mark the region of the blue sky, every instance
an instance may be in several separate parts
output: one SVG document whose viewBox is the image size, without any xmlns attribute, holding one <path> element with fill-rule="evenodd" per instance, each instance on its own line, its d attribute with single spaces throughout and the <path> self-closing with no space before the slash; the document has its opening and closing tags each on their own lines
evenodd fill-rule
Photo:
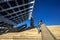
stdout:
<svg viewBox="0 0 60 40">
<path fill-rule="evenodd" d="M 34 20 L 35 20 L 35 24 L 37 24 L 37 21 L 41 19 L 42 19 L 44 24 L 49 25 L 60 25 L 60 0 L 36 0 L 36 2 L 33 14 Z"/>
<path fill-rule="evenodd" d="M 60 25 L 60 0 L 36 0 L 36 1 L 33 13 L 34 22 L 36 23 L 34 23 L 37 27 L 38 23 L 38 20 L 42 19 L 43 23 L 43 24 L 50 25 Z M 28 27 L 30 23 L 28 19 L 27 21 L 23 22 L 23 23 L 18 25 L 18 26 L 26 23 L 27 25 L 28 23 Z"/>
</svg>

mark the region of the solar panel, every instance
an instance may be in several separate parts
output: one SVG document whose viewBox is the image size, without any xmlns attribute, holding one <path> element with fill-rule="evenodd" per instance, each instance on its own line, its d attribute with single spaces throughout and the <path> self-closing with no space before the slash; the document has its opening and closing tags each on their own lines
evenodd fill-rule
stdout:
<svg viewBox="0 0 60 40">
<path fill-rule="evenodd" d="M 33 11 L 33 8 L 34 8 L 34 3 L 35 3 L 35 0 L 0 0 L 0 27 L 4 27 L 5 28 L 6 27 L 6 28 L 9 28 L 9 27 L 12 28 L 12 26 L 14 26 L 20 23 L 21 23 L 29 19 L 29 20 L 32 14 Z M 3 22 L 3 24 L 1 22 Z M 2 21 L 1 21 L 2 20 Z"/>
<path fill-rule="evenodd" d="M 34 6 L 34 0 L 0 0 L 0 14 L 1 16 L 0 17 L 2 17 L 2 18 L 0 18 L 0 20 L 3 20 L 5 22 L 4 20 L 6 19 L 7 20 L 6 23 L 9 23 L 10 25 L 15 25 L 23 22 L 29 19 L 29 14 L 32 13 L 33 10 L 33 6 Z M 8 22 L 7 21 L 8 21 Z M 10 22 L 9 22 L 10 21 Z M 12 24 L 11 24 L 12 23 Z"/>
</svg>

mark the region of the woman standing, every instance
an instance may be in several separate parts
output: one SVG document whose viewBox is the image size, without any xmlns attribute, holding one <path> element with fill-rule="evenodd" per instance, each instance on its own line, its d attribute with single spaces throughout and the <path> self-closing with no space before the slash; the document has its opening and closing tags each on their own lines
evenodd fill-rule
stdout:
<svg viewBox="0 0 60 40">
<path fill-rule="evenodd" d="M 41 31 L 42 20 L 39 20 L 38 23 L 38 28 L 37 26 L 38 32 L 39 34 Z"/>
</svg>

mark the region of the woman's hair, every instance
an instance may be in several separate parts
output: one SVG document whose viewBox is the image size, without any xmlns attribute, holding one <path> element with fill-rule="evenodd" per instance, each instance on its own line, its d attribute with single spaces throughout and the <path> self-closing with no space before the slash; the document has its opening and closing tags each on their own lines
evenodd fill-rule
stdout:
<svg viewBox="0 0 60 40">
<path fill-rule="evenodd" d="M 42 22 L 42 20 L 37 21 L 40 22 Z"/>
</svg>

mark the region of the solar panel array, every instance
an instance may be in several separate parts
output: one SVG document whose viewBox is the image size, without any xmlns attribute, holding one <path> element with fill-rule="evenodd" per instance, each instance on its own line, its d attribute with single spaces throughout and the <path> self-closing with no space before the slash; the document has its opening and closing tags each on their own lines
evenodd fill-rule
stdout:
<svg viewBox="0 0 60 40">
<path fill-rule="evenodd" d="M 31 13 L 33 9 L 34 0 L 0 0 L 0 15 L 3 16 L 3 17 L 8 19 L 17 24 L 18 24 L 27 20 L 28 20 L 30 12 Z M 0 26 L 1 26 L 1 25 L 0 24 Z"/>
</svg>

